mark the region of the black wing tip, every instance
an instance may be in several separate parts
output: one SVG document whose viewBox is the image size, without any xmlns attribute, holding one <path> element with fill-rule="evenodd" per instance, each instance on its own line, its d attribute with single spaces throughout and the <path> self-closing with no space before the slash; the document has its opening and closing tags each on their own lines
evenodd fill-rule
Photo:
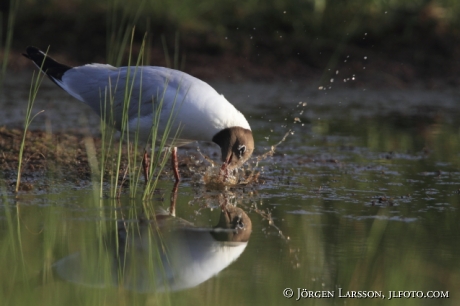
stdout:
<svg viewBox="0 0 460 306">
<path fill-rule="evenodd" d="M 26 52 L 29 53 L 35 53 L 40 52 L 42 51 L 38 48 L 34 46 L 29 46 L 26 48 Z"/>
<path fill-rule="evenodd" d="M 34 55 L 35 55 L 39 54 L 44 55 L 42 51 L 38 48 L 33 46 L 28 46 L 26 49 L 26 53 L 22 53 L 22 55 L 29 59 L 33 59 Z"/>
<path fill-rule="evenodd" d="M 28 46 L 26 49 L 26 53 L 23 53 L 23 56 L 33 61 L 35 65 L 48 75 L 55 83 L 57 80 L 61 80 L 63 75 L 67 70 L 71 69 L 71 67 L 62 64 L 58 62 L 46 54 L 38 48 L 33 46 Z"/>
<path fill-rule="evenodd" d="M 31 60 L 39 67 L 40 67 L 42 63 L 47 56 L 38 48 L 33 46 L 28 46 L 25 53 L 22 53 L 22 55 Z"/>
</svg>

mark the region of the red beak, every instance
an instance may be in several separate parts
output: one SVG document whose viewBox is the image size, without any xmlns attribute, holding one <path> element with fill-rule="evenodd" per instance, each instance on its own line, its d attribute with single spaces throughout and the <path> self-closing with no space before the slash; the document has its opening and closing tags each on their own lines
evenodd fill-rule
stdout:
<svg viewBox="0 0 460 306">
<path fill-rule="evenodd" d="M 233 153 L 231 153 L 227 159 L 222 165 L 221 167 L 221 171 L 224 175 L 225 178 L 228 174 L 228 170 L 227 168 L 232 158 Z"/>
<path fill-rule="evenodd" d="M 232 152 L 224 163 L 224 165 L 228 166 L 232 158 L 233 154 L 233 152 Z"/>
</svg>

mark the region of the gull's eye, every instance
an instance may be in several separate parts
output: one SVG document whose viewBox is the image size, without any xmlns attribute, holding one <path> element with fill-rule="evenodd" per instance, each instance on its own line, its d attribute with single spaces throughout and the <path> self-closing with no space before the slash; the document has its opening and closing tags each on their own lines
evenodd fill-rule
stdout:
<svg viewBox="0 0 460 306">
<path fill-rule="evenodd" d="M 239 158 L 240 157 L 246 152 L 246 146 L 244 145 L 239 145 L 237 149 L 239 154 Z"/>
</svg>

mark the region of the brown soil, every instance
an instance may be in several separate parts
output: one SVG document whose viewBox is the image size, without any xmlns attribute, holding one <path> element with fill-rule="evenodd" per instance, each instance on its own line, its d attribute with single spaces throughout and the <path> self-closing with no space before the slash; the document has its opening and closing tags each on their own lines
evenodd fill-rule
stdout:
<svg viewBox="0 0 460 306">
<path fill-rule="evenodd" d="M 77 186 L 81 185 L 82 181 L 91 182 L 92 176 L 89 160 L 88 147 L 93 146 L 96 150 L 96 157 L 100 157 L 101 139 L 99 138 L 77 133 L 61 133 L 49 134 L 39 130 L 27 131 L 23 155 L 23 160 L 21 174 L 22 178 L 20 189 L 26 191 L 34 188 L 34 184 L 39 178 L 50 177 L 54 179 L 75 182 Z M 8 190 L 14 191 L 16 184 L 19 156 L 23 131 L 19 129 L 11 129 L 4 127 L 0 127 L 0 165 Z M 199 158 L 196 154 L 189 152 L 186 157 L 181 156 L 179 165 L 182 178 L 189 178 L 192 174 L 189 169 L 192 164 L 197 165 L 193 160 Z M 120 181 L 124 181 L 123 175 L 127 162 L 126 146 L 123 146 L 124 150 L 121 170 Z M 163 174 L 165 178 L 171 176 L 170 169 L 166 167 Z M 137 157 L 140 166 L 142 156 L 141 151 Z M 111 174 L 109 169 L 105 169 L 106 178 Z"/>
<path fill-rule="evenodd" d="M 93 157 L 100 161 L 102 143 L 100 138 L 79 133 L 60 132 L 51 134 L 38 130 L 27 131 L 23 154 L 21 176 L 20 191 L 31 191 L 36 189 L 47 192 L 51 187 L 51 182 L 55 181 L 61 183 L 68 182 L 75 187 L 87 185 L 99 180 L 99 176 L 91 170 L 89 159 Z M 200 181 L 196 174 L 203 178 L 206 188 L 221 190 L 225 186 L 235 187 L 242 186 L 259 182 L 259 171 L 248 171 L 242 174 L 224 184 L 218 167 L 209 168 L 211 159 L 216 161 L 220 158 L 214 146 L 207 143 L 199 143 L 204 156 L 199 153 L 194 146 L 182 146 L 179 155 L 179 170 L 182 179 L 194 182 Z M 9 192 L 15 192 L 19 161 L 19 155 L 23 131 L 19 129 L 11 129 L 4 127 L 0 127 L 0 166 L 5 180 L 5 184 Z M 123 145 L 123 152 L 118 183 L 128 187 L 129 178 L 126 174 L 127 160 L 127 146 Z M 114 161 L 111 165 L 104 167 L 104 177 L 107 182 L 115 174 L 118 143 L 113 144 L 112 156 Z M 169 160 L 161 173 L 161 178 L 174 180 Z M 137 167 L 141 168 L 143 151 L 141 149 L 137 156 Z M 96 149 L 95 156 L 92 152 L 92 148 Z"/>
<path fill-rule="evenodd" d="M 69 179 L 76 178 L 90 178 L 91 175 L 84 143 L 85 135 L 59 133 L 51 135 L 42 131 L 28 131 L 26 135 L 25 147 L 24 148 L 22 170 L 22 177 L 24 181 L 29 181 L 41 176 L 45 176 L 50 172 L 61 177 L 65 176 Z M 2 154 L 0 157 L 0 166 L 4 174 L 5 179 L 9 187 L 15 188 L 18 166 L 20 148 L 23 135 L 23 131 L 18 129 L 9 129 L 5 127 L 0 127 L 0 150 Z"/>
</svg>

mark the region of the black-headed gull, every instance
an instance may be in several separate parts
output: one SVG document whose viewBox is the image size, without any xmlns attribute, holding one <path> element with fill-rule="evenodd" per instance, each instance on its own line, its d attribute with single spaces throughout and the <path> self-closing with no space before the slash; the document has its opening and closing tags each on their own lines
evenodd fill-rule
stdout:
<svg viewBox="0 0 460 306">
<path fill-rule="evenodd" d="M 222 169 L 228 171 L 242 166 L 252 155 L 254 148 L 254 142 L 252 132 L 248 122 L 243 114 L 208 84 L 186 73 L 168 68 L 151 66 L 125 67 L 118 68 L 105 64 L 91 64 L 75 67 L 66 66 L 56 61 L 37 48 L 29 46 L 23 55 L 33 61 L 52 81 L 71 95 L 89 106 L 104 119 L 113 114 L 115 127 L 121 129 L 124 104 L 126 100 L 125 88 L 129 88 L 128 125 L 128 131 L 133 134 L 138 130 L 139 140 L 146 142 L 149 138 L 153 123 L 154 109 L 162 102 L 158 132 L 163 133 L 169 119 L 174 118 L 170 135 L 175 135 L 179 131 L 173 144 L 172 155 L 173 170 L 176 181 L 180 180 L 177 165 L 177 147 L 195 141 L 212 141 L 221 147 L 223 165 Z M 104 105 L 111 105 L 110 109 Z"/>
</svg>

